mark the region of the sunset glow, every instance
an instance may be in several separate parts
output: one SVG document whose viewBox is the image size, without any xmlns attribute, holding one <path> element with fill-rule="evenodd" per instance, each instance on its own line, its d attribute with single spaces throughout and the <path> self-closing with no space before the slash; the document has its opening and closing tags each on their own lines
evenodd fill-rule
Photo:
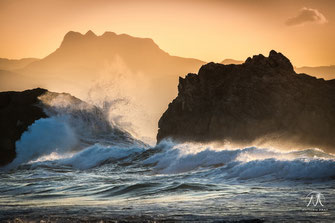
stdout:
<svg viewBox="0 0 335 223">
<path fill-rule="evenodd" d="M 295 66 L 317 66 L 335 64 L 335 45 L 333 41 L 335 37 L 334 13 L 335 7 L 335 1 L 257 1 L 240 0 L 236 1 L 187 1 L 117 1 L 99 0 L 95 1 L 81 0 L 70 1 L 60 0 L 23 0 L 2 0 L 0 4 L 0 57 L 17 59 L 27 57 L 43 58 L 56 49 L 61 41 L 65 33 L 71 30 L 84 33 L 88 30 L 94 31 L 98 36 L 107 31 L 112 31 L 119 34 L 124 33 L 134 36 L 151 38 L 165 51 L 173 55 L 195 58 L 208 62 L 212 61 L 219 62 L 226 58 L 244 60 L 250 55 L 261 53 L 267 54 L 272 48 L 286 54 L 292 61 Z M 287 21 L 298 16 L 304 8 L 315 10 L 323 16 L 324 20 L 320 21 L 307 19 L 289 26 Z"/>
<path fill-rule="evenodd" d="M 0 0 L 0 222 L 57 222 L 61 223 L 84 222 L 250 222 L 334 222 L 335 204 L 335 0 L 4 0 Z"/>
</svg>

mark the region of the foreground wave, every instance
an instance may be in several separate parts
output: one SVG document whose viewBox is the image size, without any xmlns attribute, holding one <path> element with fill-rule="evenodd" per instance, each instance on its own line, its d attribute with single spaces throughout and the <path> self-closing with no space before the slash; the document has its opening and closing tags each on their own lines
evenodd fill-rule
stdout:
<svg viewBox="0 0 335 223">
<path fill-rule="evenodd" d="M 335 197 L 333 191 L 334 185 L 335 161 L 333 156 L 317 149 L 311 149 L 300 151 L 283 152 L 269 149 L 252 147 L 237 149 L 216 148 L 198 144 L 176 144 L 170 141 L 165 141 L 154 147 L 149 147 L 116 145 L 110 146 L 95 144 L 80 151 L 65 152 L 58 149 L 48 155 L 43 155 L 36 159 L 19 165 L 13 168 L 0 171 L 0 220 L 13 220 L 12 216 L 31 219 L 43 219 L 43 216 L 53 216 L 58 220 L 69 216 L 70 209 L 73 219 L 87 220 L 88 216 L 95 221 L 101 220 L 101 215 L 105 218 L 122 219 L 124 215 L 138 219 L 187 220 L 192 221 L 213 219 L 230 220 L 258 219 L 290 222 L 313 217 L 324 222 L 331 222 Z M 321 191 L 326 200 L 322 200 L 326 211 L 315 214 L 305 207 L 308 203 L 306 196 L 312 191 Z M 26 210 L 23 217 L 22 210 Z"/>
<path fill-rule="evenodd" d="M 217 179 L 236 179 L 243 180 L 263 178 L 270 181 L 277 180 L 333 180 L 335 177 L 335 157 L 318 149 L 311 149 L 296 151 L 284 152 L 276 150 L 264 148 L 251 147 L 240 149 L 222 149 L 204 145 L 188 143 L 180 144 L 176 144 L 171 141 L 165 141 L 154 147 L 144 147 L 137 144 L 131 145 L 120 145 L 108 146 L 99 144 L 95 144 L 84 149 L 78 152 L 70 152 L 59 147 L 52 151 L 51 155 L 44 155 L 46 150 L 40 153 L 40 146 L 36 146 L 37 151 L 30 151 L 30 154 L 35 154 L 35 159 L 22 164 L 20 168 L 35 168 L 46 165 L 57 168 L 68 167 L 81 170 L 98 167 L 111 164 L 120 166 L 120 168 L 126 164 L 130 166 L 143 167 L 150 166 L 149 171 L 153 174 L 178 174 L 188 172 L 195 175 L 206 172 L 208 178 L 213 176 Z M 60 144 L 69 141 L 65 139 Z M 19 152 L 17 161 L 21 157 Z M 26 157 L 34 157 L 29 156 L 25 153 Z M 40 155 L 36 159 L 36 154 Z"/>
</svg>

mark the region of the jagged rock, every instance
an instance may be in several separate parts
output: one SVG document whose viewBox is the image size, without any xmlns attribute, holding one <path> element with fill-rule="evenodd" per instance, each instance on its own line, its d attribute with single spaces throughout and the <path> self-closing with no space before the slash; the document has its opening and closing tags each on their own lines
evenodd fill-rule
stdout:
<svg viewBox="0 0 335 223">
<path fill-rule="evenodd" d="M 250 144 L 259 139 L 266 139 L 267 142 L 280 141 L 297 145 L 317 147 L 335 151 L 335 80 L 326 81 L 304 74 L 296 74 L 290 61 L 280 53 L 272 50 L 267 58 L 260 54 L 247 59 L 245 63 L 240 65 L 227 65 L 211 63 L 202 66 L 197 74 L 189 74 L 184 78 L 179 78 L 178 94 L 159 121 L 159 130 L 157 136 L 157 142 L 169 137 L 175 140 L 204 142 L 215 141 L 226 141 Z"/>
</svg>

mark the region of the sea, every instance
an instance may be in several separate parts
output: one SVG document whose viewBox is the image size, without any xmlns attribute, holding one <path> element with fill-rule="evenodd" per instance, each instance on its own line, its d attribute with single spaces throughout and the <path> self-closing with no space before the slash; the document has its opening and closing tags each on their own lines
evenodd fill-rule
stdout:
<svg viewBox="0 0 335 223">
<path fill-rule="evenodd" d="M 168 138 L 155 145 L 149 145 L 137 139 L 119 126 L 107 119 L 103 112 L 81 106 L 73 107 L 71 103 L 66 106 L 48 111 L 50 117 L 36 120 L 16 143 L 16 157 L 13 162 L 0 169 L 0 222 L 224 222 L 335 222 L 335 155 L 316 148 L 309 148 L 298 150 L 282 150 L 277 148 L 249 146 L 243 147 L 185 142 L 176 142 Z"/>
</svg>

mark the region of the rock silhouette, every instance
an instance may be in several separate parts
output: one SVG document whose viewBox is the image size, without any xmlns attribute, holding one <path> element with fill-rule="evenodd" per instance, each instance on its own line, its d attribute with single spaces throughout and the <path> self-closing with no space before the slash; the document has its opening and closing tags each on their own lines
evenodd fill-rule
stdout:
<svg viewBox="0 0 335 223">
<path fill-rule="evenodd" d="M 23 132 L 27 130 L 30 125 L 36 120 L 42 118 L 47 117 L 41 106 L 39 106 L 39 102 L 38 97 L 48 91 L 47 90 L 39 88 L 36 89 L 23 91 L 24 92 L 0 92 L 0 166 L 6 165 L 14 159 L 16 154 L 15 151 L 15 143 L 21 136 Z"/>
<path fill-rule="evenodd" d="M 262 55 L 250 57 L 242 65 L 228 65 L 209 63 L 201 67 L 198 74 L 189 73 L 185 78 L 179 78 L 178 95 L 172 102 L 159 121 L 159 130 L 157 136 L 158 142 L 165 138 L 170 138 L 180 141 L 194 141 L 198 142 L 221 141 L 226 141 L 247 144 L 251 144 L 260 141 L 271 144 L 275 142 L 286 144 L 320 148 L 330 151 L 335 151 L 335 80 L 326 81 L 304 74 L 296 74 L 289 60 L 280 53 L 272 50 L 267 58 Z"/>
</svg>

